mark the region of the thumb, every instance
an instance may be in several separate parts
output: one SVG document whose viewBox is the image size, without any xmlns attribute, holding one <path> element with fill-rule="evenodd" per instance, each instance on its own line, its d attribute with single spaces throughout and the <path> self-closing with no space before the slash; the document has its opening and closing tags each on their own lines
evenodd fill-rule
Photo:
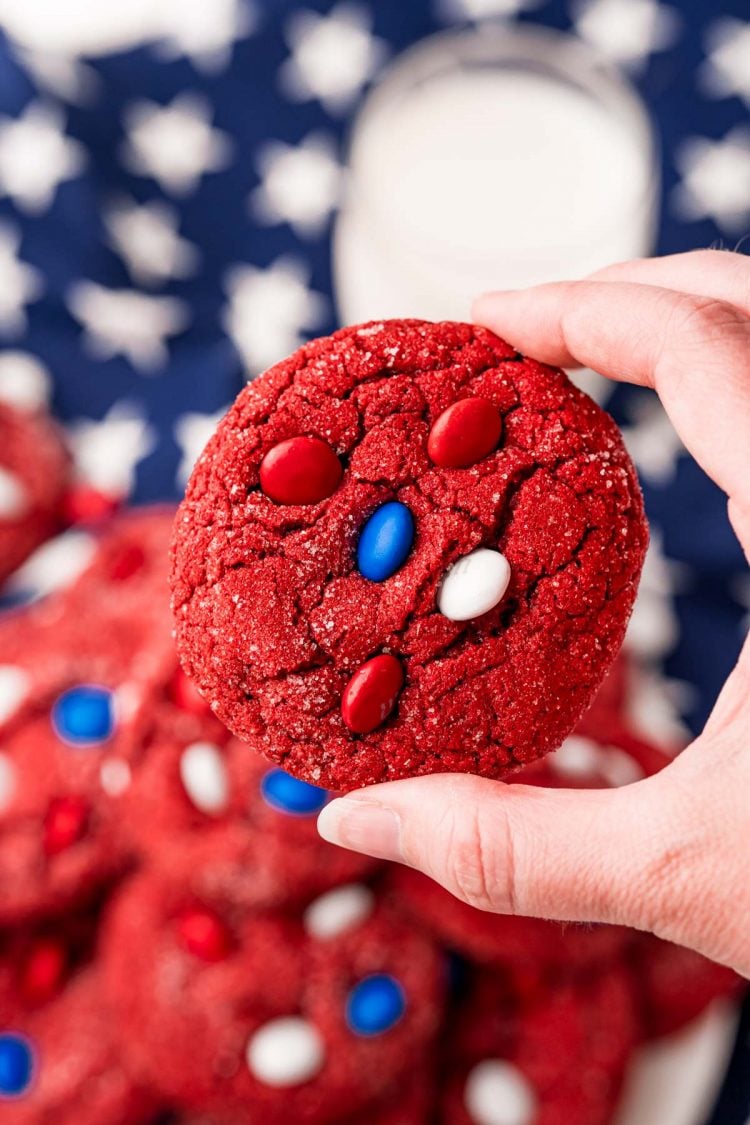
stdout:
<svg viewBox="0 0 750 1125">
<path fill-rule="evenodd" d="M 669 768 L 661 774 L 631 786 L 613 790 L 553 790 L 518 784 L 509 785 L 469 775 L 443 774 L 373 786 L 336 799 L 321 812 L 318 823 L 320 834 L 331 842 L 384 859 L 399 861 L 425 872 L 459 898 L 481 910 L 567 920 L 620 923 L 651 930 L 671 929 L 669 902 L 680 833 L 677 823 L 679 802 L 670 800 Z"/>
</svg>

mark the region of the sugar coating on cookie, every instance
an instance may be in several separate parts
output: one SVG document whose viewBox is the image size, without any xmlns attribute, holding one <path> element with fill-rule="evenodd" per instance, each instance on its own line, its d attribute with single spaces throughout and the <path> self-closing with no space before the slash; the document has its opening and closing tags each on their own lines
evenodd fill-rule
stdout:
<svg viewBox="0 0 750 1125">
<path fill-rule="evenodd" d="M 199 460 L 174 526 L 172 584 L 178 648 L 185 668 L 222 721 L 296 776 L 334 790 L 449 769 L 499 777 L 559 746 L 586 707 L 618 649 L 633 602 L 647 539 L 642 500 L 633 467 L 614 422 L 559 371 L 525 358 L 487 330 L 463 324 L 393 321 L 349 328 L 305 346 L 243 390 Z"/>
</svg>

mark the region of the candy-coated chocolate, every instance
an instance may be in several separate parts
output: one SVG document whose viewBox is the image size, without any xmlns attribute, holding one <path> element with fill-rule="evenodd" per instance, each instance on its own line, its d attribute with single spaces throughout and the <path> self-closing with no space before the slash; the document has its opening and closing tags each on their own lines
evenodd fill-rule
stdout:
<svg viewBox="0 0 750 1125">
<path fill-rule="evenodd" d="M 383 505 L 374 512 L 363 526 L 357 547 L 357 565 L 361 574 L 372 581 L 380 582 L 392 576 L 404 563 L 412 548 L 415 532 L 413 516 L 407 506 L 397 501 L 392 501 Z"/>
<path fill-rule="evenodd" d="M 29 1087 L 33 1078 L 34 1058 L 32 1047 L 25 1037 L 13 1032 L 0 1033 L 0 1098 L 20 1097 Z"/>
<path fill-rule="evenodd" d="M 312 1024 L 300 1017 L 292 1016 L 278 1018 L 260 1027 L 249 1042 L 247 1050 L 247 1065 L 254 1077 L 265 1085 L 283 1088 L 299 1085 L 311 1079 L 320 1071 L 325 1059 L 325 1048 L 319 1032 Z"/>
<path fill-rule="evenodd" d="M 177 920 L 177 929 L 181 943 L 192 954 L 207 963 L 222 961 L 228 955 L 231 944 L 229 932 L 221 920 L 210 910 L 197 907 L 183 911 Z"/>
<path fill-rule="evenodd" d="M 366 734 L 378 728 L 393 710 L 404 681 L 403 669 L 398 659 L 390 654 L 381 654 L 364 663 L 350 679 L 342 698 L 342 716 L 345 724 L 355 734 Z"/>
<path fill-rule="evenodd" d="M 333 450 L 321 439 L 310 437 L 296 437 L 284 441 L 273 447 L 265 456 L 260 466 L 260 483 L 262 491 L 271 499 L 280 504 L 299 505 L 318 503 L 332 494 L 340 482 L 343 470 L 340 462 Z"/>
<path fill-rule="evenodd" d="M 479 1125 L 532 1125 L 537 1115 L 537 1099 L 530 1084 L 517 1067 L 502 1059 L 486 1059 L 475 1065 L 467 1077 L 464 1095 L 465 1106 L 472 1121 Z"/>
<path fill-rule="evenodd" d="M 349 1027 L 357 1034 L 364 1036 L 378 1035 L 390 1030 L 402 1017 L 406 1008 L 406 1000 L 403 989 L 399 982 L 392 977 L 384 974 L 375 974 L 360 981 L 351 991 L 347 999 L 346 1016 Z"/>
<path fill-rule="evenodd" d="M 295 816 L 312 816 L 321 810 L 327 799 L 327 791 L 311 784 L 293 777 L 281 769 L 272 769 L 263 777 L 261 784 L 261 793 L 266 803 L 279 811 Z"/>
<path fill-rule="evenodd" d="M 85 835 L 89 812 L 86 802 L 76 795 L 67 795 L 51 800 L 45 817 L 43 828 L 43 843 L 45 853 L 49 856 L 56 855 L 78 842 Z"/>
<path fill-rule="evenodd" d="M 108 740 L 113 733 L 115 722 L 112 692 L 105 688 L 92 685 L 82 685 L 70 689 L 60 696 L 54 705 L 52 713 L 52 720 L 55 731 L 62 740 L 73 746 L 86 746 L 99 744 Z"/>
<path fill-rule="evenodd" d="M 438 608 L 443 615 L 453 621 L 466 621 L 479 617 L 494 608 L 502 599 L 509 585 L 511 574 L 510 566 L 503 553 L 485 548 L 479 548 L 455 562 L 446 573 L 438 594 Z"/>
<path fill-rule="evenodd" d="M 220 748 L 212 743 L 202 741 L 193 743 L 185 748 L 181 756 L 179 768 L 181 780 L 186 793 L 194 806 L 207 815 L 217 816 L 224 812 L 229 802 L 229 781 L 225 762 Z"/>
<path fill-rule="evenodd" d="M 496 407 L 486 398 L 472 397 L 456 401 L 440 415 L 432 427 L 428 440 L 428 453 L 431 460 L 440 468 L 462 468 L 471 466 L 490 454 L 498 445 L 502 432 L 502 419 Z"/>
<path fill-rule="evenodd" d="M 53 938 L 40 938 L 32 943 L 20 971 L 19 982 L 19 991 L 25 1000 L 33 1004 L 43 1003 L 56 995 L 59 990 L 66 967 L 67 955 L 64 945 Z"/>
</svg>

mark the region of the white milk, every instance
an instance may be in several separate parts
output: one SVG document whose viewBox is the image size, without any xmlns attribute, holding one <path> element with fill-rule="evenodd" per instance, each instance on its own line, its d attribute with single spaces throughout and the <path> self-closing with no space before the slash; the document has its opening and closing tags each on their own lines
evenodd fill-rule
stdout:
<svg viewBox="0 0 750 1125">
<path fill-rule="evenodd" d="M 627 84 L 571 38 L 529 28 L 499 34 L 438 36 L 403 56 L 371 96 L 356 123 L 351 151 L 349 192 L 336 229 L 335 267 L 342 321 L 394 315 L 466 317 L 472 297 L 486 288 L 520 286 L 567 276 L 581 276 L 609 262 L 649 251 L 654 223 L 655 180 L 652 135 L 640 104 Z"/>
</svg>

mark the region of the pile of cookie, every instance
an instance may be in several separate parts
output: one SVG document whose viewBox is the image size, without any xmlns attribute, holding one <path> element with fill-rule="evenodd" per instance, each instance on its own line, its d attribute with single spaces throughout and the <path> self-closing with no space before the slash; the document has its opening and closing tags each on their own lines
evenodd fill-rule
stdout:
<svg viewBox="0 0 750 1125">
<path fill-rule="evenodd" d="M 180 669 L 175 653 L 167 590 L 168 549 L 174 512 L 159 507 L 120 514 L 91 530 L 88 564 L 60 590 L 0 617 L 0 1120 L 20 1125 L 137 1125 L 149 1122 L 237 1125 L 241 1122 L 394 1125 L 440 1122 L 452 1125 L 604 1125 L 611 1121 L 633 1053 L 647 1039 L 672 1033 L 739 984 L 730 972 L 651 937 L 614 927 L 582 927 L 480 914 L 416 873 L 335 848 L 317 837 L 315 818 L 330 795 L 323 788 L 295 779 L 229 734 Z M 576 732 L 558 752 L 519 775 L 534 785 L 623 785 L 660 769 L 668 758 L 634 736 L 623 719 L 627 676 L 621 664 Z"/>
</svg>

